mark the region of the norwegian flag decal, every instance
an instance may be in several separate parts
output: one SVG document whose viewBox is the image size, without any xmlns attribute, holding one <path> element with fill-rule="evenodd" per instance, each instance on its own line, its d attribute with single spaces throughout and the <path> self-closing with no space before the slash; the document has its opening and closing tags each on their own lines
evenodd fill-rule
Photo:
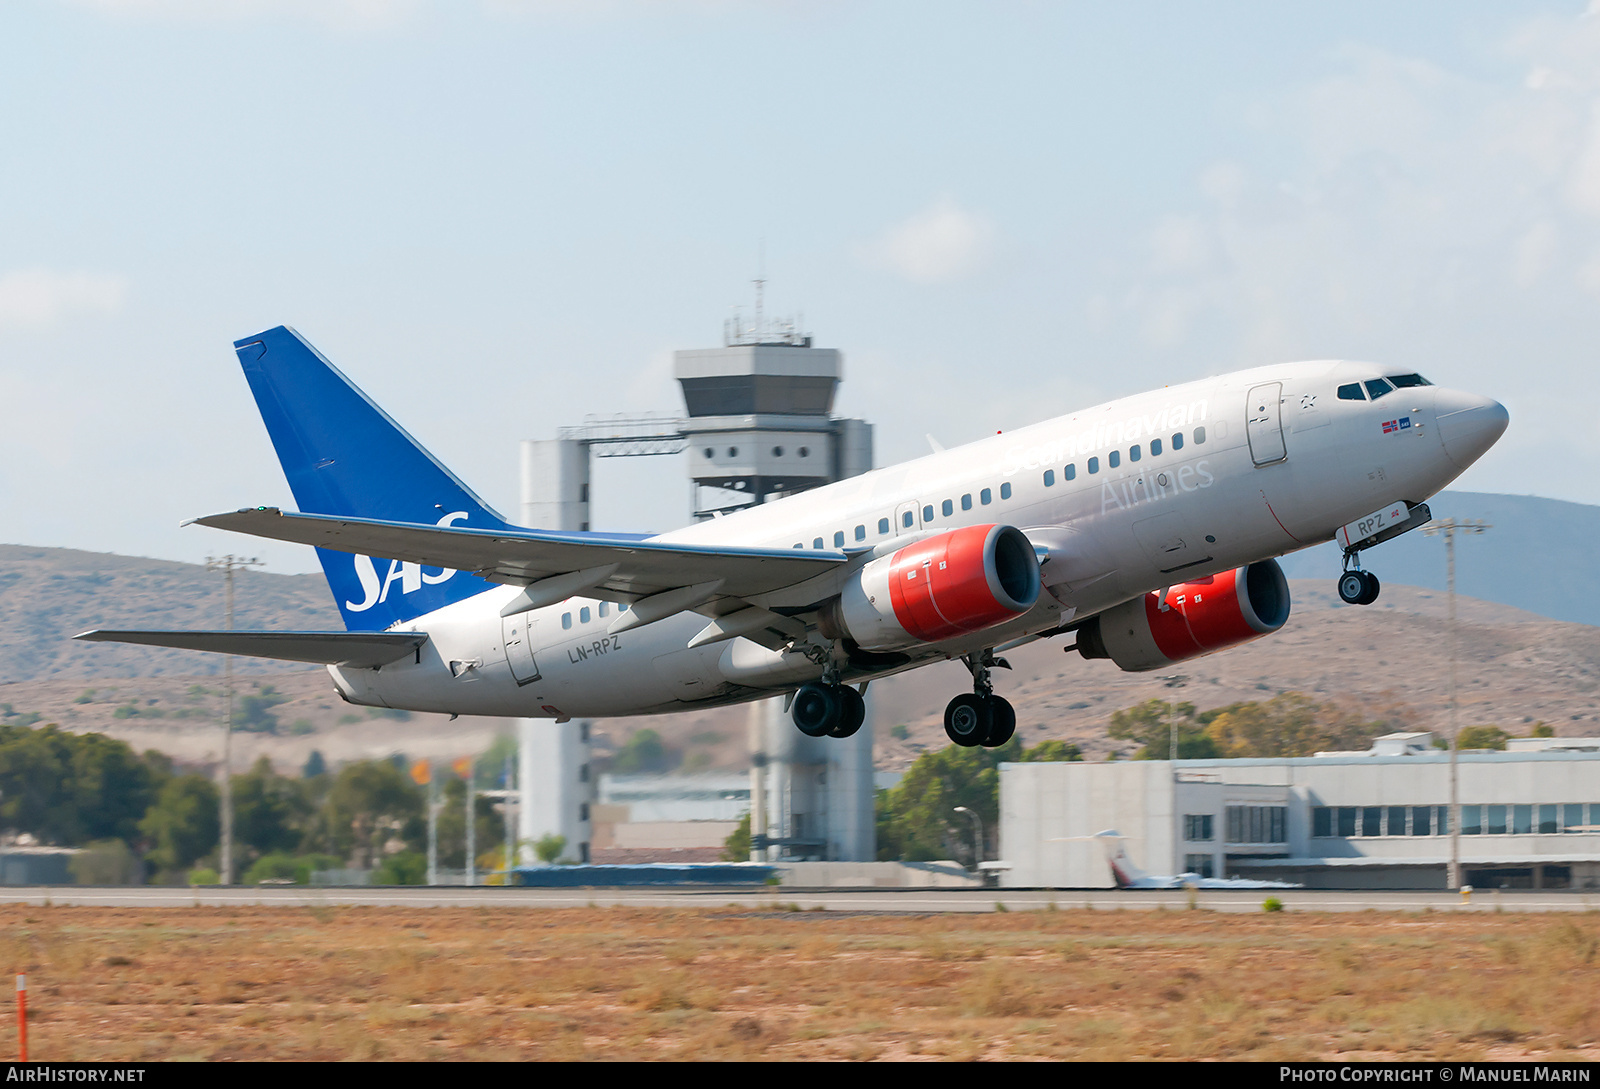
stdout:
<svg viewBox="0 0 1600 1089">
<path fill-rule="evenodd" d="M 1397 432 L 1408 429 L 1412 426 L 1411 421 L 1409 417 L 1403 417 L 1397 420 L 1386 421 L 1382 425 L 1382 430 L 1384 434 L 1388 434 Z"/>
</svg>

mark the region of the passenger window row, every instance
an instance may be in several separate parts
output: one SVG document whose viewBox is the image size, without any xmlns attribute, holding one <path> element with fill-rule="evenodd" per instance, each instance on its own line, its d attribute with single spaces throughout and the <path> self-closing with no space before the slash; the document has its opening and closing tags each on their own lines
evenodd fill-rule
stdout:
<svg viewBox="0 0 1600 1089">
<path fill-rule="evenodd" d="M 1140 462 L 1145 455 L 1141 444 L 1134 444 L 1128 449 L 1127 458 L 1130 463 Z M 1107 467 L 1113 469 L 1120 467 L 1122 462 L 1122 451 L 1113 449 L 1106 456 Z M 1185 435 L 1181 432 L 1175 432 L 1170 438 L 1172 452 L 1182 451 L 1185 445 Z M 1163 455 L 1163 439 L 1158 438 L 1150 440 L 1148 453 L 1152 458 Z M 1073 481 L 1077 475 L 1077 463 L 1069 463 L 1062 470 L 1062 480 Z M 1101 472 L 1100 457 L 1089 457 L 1085 466 L 1090 475 Z M 1193 430 L 1193 441 L 1196 446 L 1206 442 L 1206 427 L 1200 426 Z M 1043 482 L 1046 487 L 1054 486 L 1056 479 L 1055 469 L 1048 469 L 1043 472 Z"/>
<path fill-rule="evenodd" d="M 941 518 L 953 518 L 958 502 L 961 512 L 971 511 L 975 505 L 973 493 L 965 493 L 957 500 L 947 498 L 936 504 L 925 504 L 921 509 L 922 523 L 927 526 Z M 902 530 L 916 528 L 916 511 L 908 509 L 899 513 Z M 991 505 L 995 500 L 994 489 L 984 488 L 978 491 L 976 499 L 979 506 Z M 1143 445 L 1135 444 L 1128 449 L 1127 456 L 1130 463 L 1140 462 L 1146 454 Z M 1164 453 L 1164 440 L 1157 438 L 1149 441 L 1148 455 L 1158 457 Z M 1182 431 L 1170 436 L 1171 451 L 1176 452 L 1184 449 L 1186 440 Z M 877 533 L 880 537 L 889 535 L 892 529 L 891 518 L 883 517 L 877 521 Z M 1123 452 L 1113 449 L 1107 456 L 1107 467 L 1114 469 L 1121 466 Z M 846 532 L 839 529 L 832 534 L 832 548 L 839 549 L 846 547 Z M 856 525 L 851 536 L 856 543 L 864 542 L 868 535 L 867 525 Z M 1007 481 L 998 487 L 999 500 L 1010 500 L 1013 494 L 1013 485 Z M 1062 470 L 1062 480 L 1071 481 L 1077 477 L 1077 463 L 1069 463 Z M 1200 425 L 1191 432 L 1194 445 L 1205 444 L 1206 428 Z M 1086 471 L 1092 475 L 1100 472 L 1101 466 L 1099 457 L 1090 457 L 1086 463 Z M 1057 482 L 1054 468 L 1043 472 L 1043 485 L 1050 488 Z M 812 539 L 811 548 L 818 550 L 827 547 L 826 538 L 819 536 Z M 805 549 L 804 541 L 792 544 L 792 549 Z"/>
<path fill-rule="evenodd" d="M 952 518 L 958 501 L 961 511 L 971 511 L 974 506 L 974 496 L 970 493 L 962 495 L 959 500 L 945 499 L 937 505 L 927 504 L 922 507 L 922 520 L 924 524 L 932 523 L 939 517 Z M 899 514 L 902 528 L 911 529 L 916 527 L 917 514 L 913 509 L 907 509 Z M 994 490 L 985 487 L 978 492 L 977 503 L 981 506 L 991 505 L 994 501 Z M 878 536 L 887 536 L 893 531 L 890 517 L 882 517 L 877 522 L 876 528 Z M 854 542 L 859 543 L 867 540 L 868 532 L 866 524 L 858 524 L 851 535 Z M 833 548 L 842 548 L 846 546 L 846 533 L 840 529 L 832 534 Z M 998 497 L 1002 500 L 1009 500 L 1013 493 L 1012 485 L 1008 482 L 1000 485 Z M 812 540 L 811 547 L 819 550 L 825 547 L 825 538 L 819 536 Z M 804 549 L 803 541 L 792 545 L 792 549 Z"/>
<path fill-rule="evenodd" d="M 577 612 L 577 621 L 581 624 L 588 624 L 594 615 L 589 606 L 583 606 Z M 596 611 L 599 618 L 604 618 L 608 616 L 611 606 L 609 602 L 602 601 L 597 603 Z M 567 612 L 561 616 L 561 625 L 564 630 L 571 629 L 573 625 L 573 613 Z M 626 607 L 622 607 L 618 613 L 626 611 Z"/>
</svg>

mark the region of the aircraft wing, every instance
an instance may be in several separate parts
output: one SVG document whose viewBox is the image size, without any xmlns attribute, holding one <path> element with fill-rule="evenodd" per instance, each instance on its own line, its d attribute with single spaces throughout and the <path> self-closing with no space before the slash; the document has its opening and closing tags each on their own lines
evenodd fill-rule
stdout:
<svg viewBox="0 0 1600 1089">
<path fill-rule="evenodd" d="M 312 663 L 374 668 L 411 655 L 429 639 L 426 633 L 318 631 L 144 631 L 90 630 L 74 637 L 86 641 L 117 642 Z"/>
<path fill-rule="evenodd" d="M 705 595 L 685 595 L 688 609 L 713 597 L 738 600 L 779 590 L 840 570 L 850 559 L 844 552 L 666 543 L 627 537 L 534 530 L 477 529 L 289 512 L 265 506 L 199 518 L 198 524 L 262 537 L 434 567 L 471 571 L 491 581 L 528 587 L 545 580 L 591 571 L 599 577 L 561 593 L 560 599 L 582 592 L 629 603 L 670 591 L 710 587 Z"/>
</svg>

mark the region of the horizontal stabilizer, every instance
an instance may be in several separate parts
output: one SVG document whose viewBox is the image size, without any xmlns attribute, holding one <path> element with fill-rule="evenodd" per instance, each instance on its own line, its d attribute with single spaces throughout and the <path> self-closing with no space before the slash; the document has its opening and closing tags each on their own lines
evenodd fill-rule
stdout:
<svg viewBox="0 0 1600 1089">
<path fill-rule="evenodd" d="M 476 572 L 491 581 L 527 586 L 548 578 L 590 569 L 606 576 L 588 585 L 595 596 L 631 602 L 673 589 L 721 580 L 720 594 L 737 598 L 771 592 L 841 568 L 850 558 L 838 551 L 700 545 L 591 534 L 506 528 L 495 530 L 424 525 L 281 511 L 270 508 L 252 508 L 195 519 L 201 525 L 336 551 L 383 557 L 418 565 Z M 615 564 L 617 569 L 605 575 L 597 568 Z"/>
<path fill-rule="evenodd" d="M 392 632 L 298 631 L 134 631 L 92 630 L 75 636 L 79 640 L 126 643 L 283 660 L 364 668 L 375 668 L 410 656 L 429 639 L 426 633 Z"/>
</svg>

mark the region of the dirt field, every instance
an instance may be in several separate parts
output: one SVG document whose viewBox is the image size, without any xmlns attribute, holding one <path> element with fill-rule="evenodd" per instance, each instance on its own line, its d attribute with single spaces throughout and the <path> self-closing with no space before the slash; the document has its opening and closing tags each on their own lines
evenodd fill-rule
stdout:
<svg viewBox="0 0 1600 1089">
<path fill-rule="evenodd" d="M 1172 1059 L 1600 1059 L 1600 917 L 1423 914 L 1223 915 L 1200 911 L 1147 912 L 1043 911 L 961 916 L 881 915 L 786 911 L 777 903 L 768 911 L 269 908 L 114 909 L 10 906 L 0 909 L 4 961 L 30 977 L 30 1057 L 41 1060 L 282 1059 Z M 1 1018 L 0 1058 L 16 1055 L 15 1019 Z"/>
</svg>

